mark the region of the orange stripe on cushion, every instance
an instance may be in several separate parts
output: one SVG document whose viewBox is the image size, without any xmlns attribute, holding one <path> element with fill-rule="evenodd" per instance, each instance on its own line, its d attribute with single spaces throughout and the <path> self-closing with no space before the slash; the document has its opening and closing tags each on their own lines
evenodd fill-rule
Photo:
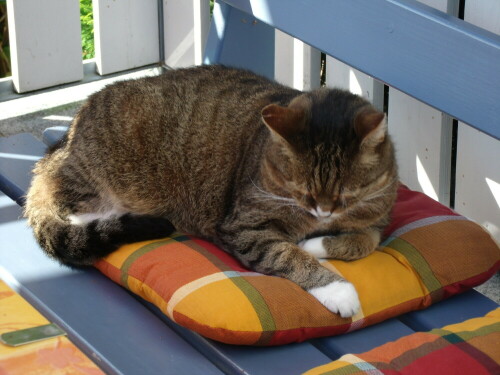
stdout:
<svg viewBox="0 0 500 375">
<path fill-rule="evenodd" d="M 470 221 L 463 221 L 459 223 L 452 221 L 447 221 L 434 224 L 430 226 L 415 229 L 402 235 L 401 238 L 414 246 L 430 266 L 437 280 L 443 285 L 448 285 L 469 278 L 482 272 L 500 260 L 500 250 L 496 245 L 490 235 L 480 228 L 480 226 Z M 481 246 L 481 257 L 477 255 L 478 246 Z M 452 251 L 446 251 L 442 249 L 449 249 Z"/>
<path fill-rule="evenodd" d="M 147 283 L 159 293 L 165 300 L 169 300 L 174 293 L 183 286 L 200 278 L 213 274 L 218 273 L 219 269 L 210 262 L 202 255 L 188 246 L 183 242 L 171 241 L 156 248 L 141 256 L 140 261 L 136 261 L 128 268 L 128 274 L 133 277 Z"/>
</svg>

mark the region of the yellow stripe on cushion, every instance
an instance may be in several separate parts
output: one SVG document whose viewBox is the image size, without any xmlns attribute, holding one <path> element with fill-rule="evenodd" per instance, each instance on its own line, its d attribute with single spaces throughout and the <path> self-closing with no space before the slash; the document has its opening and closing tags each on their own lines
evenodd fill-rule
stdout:
<svg viewBox="0 0 500 375">
<path fill-rule="evenodd" d="M 183 298 L 176 303 L 174 310 L 179 313 L 188 316 L 193 320 L 211 327 L 237 331 L 259 332 L 263 329 L 258 315 L 246 295 L 228 278 L 222 273 L 223 279 L 215 281 L 207 279 L 205 285 L 195 285 L 190 289 L 190 293 L 184 293 Z"/>
<path fill-rule="evenodd" d="M 176 290 L 168 302 L 167 311 L 166 309 L 167 314 L 171 319 L 175 321 L 174 319 L 173 312 L 178 303 L 180 302 L 191 293 L 206 285 L 220 280 L 227 279 L 227 276 L 222 272 L 203 277 L 195 280 L 187 284 Z"/>
<path fill-rule="evenodd" d="M 384 310 L 411 300 L 425 296 L 428 292 L 425 287 L 418 279 L 415 275 L 413 268 L 403 256 L 399 253 L 389 249 L 388 252 L 376 251 L 369 256 L 365 258 L 349 262 L 334 260 L 329 261 L 337 268 L 345 278 L 354 284 L 358 293 L 363 310 L 364 315 L 366 316 L 380 312 Z"/>
<path fill-rule="evenodd" d="M 443 330 L 451 331 L 456 333 L 464 331 L 474 331 L 485 326 L 496 323 L 500 323 L 500 307 L 490 312 L 483 317 L 476 318 L 470 319 L 464 322 L 459 323 L 450 325 L 443 327 Z"/>
<path fill-rule="evenodd" d="M 105 257 L 104 260 L 120 270 L 123 264 L 134 252 L 143 247 L 158 241 L 156 240 L 152 240 L 148 241 L 139 242 L 131 244 L 123 245 L 119 250 L 112 253 Z"/>
</svg>

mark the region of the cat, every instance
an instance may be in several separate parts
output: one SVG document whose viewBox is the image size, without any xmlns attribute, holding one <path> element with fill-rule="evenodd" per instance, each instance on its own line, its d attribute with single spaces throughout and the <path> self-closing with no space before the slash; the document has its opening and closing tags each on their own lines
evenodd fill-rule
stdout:
<svg viewBox="0 0 500 375">
<path fill-rule="evenodd" d="M 352 260 L 364 257 L 374 251 L 388 222 L 398 183 L 394 148 L 387 131 L 385 116 L 364 99 L 347 91 L 323 88 L 303 93 L 247 71 L 221 66 L 202 66 L 168 71 L 162 75 L 115 83 L 90 96 L 76 115 L 65 138 L 51 149 L 36 165 L 31 186 L 27 194 L 25 214 L 38 242 L 48 255 L 67 265 L 78 266 L 90 265 L 126 243 L 164 237 L 176 229 L 211 241 L 257 272 L 284 277 L 296 283 L 318 299 L 327 309 L 344 317 L 355 315 L 360 307 L 357 292 L 351 283 L 321 265 L 317 258 Z"/>
</svg>

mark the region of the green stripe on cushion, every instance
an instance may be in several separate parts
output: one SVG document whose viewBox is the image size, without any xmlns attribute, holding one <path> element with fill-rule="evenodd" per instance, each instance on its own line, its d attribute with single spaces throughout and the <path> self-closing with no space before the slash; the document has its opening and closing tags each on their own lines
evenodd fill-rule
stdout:
<svg viewBox="0 0 500 375">
<path fill-rule="evenodd" d="M 258 317 L 262 327 L 262 331 L 267 332 L 274 332 L 276 329 L 276 325 L 274 319 L 270 310 L 269 309 L 267 304 L 260 292 L 243 277 L 230 277 L 230 279 L 245 295 L 249 301 L 252 305 Z M 266 339 L 270 339 L 272 335 L 267 335 Z M 259 340 L 259 345 L 264 343 L 260 343 L 261 340 Z"/>
<path fill-rule="evenodd" d="M 493 333 L 500 332 L 500 323 L 497 322 L 489 325 L 482 326 L 477 329 L 473 331 L 451 332 L 447 330 L 441 329 L 434 329 L 429 333 L 438 335 L 446 339 L 451 343 L 463 342 L 464 341 L 469 341 L 474 338 L 482 336 L 486 336 Z"/>
<path fill-rule="evenodd" d="M 416 248 L 406 241 L 400 238 L 393 238 L 386 246 L 402 254 L 410 263 L 414 269 L 419 275 L 422 281 L 430 293 L 440 289 L 442 286 L 438 279 L 435 276 L 431 268 L 427 262 Z"/>
</svg>

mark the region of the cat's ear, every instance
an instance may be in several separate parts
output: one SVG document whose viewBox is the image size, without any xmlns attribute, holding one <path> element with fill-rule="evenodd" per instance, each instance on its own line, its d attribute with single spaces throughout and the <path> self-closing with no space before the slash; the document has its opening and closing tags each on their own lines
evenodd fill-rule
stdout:
<svg viewBox="0 0 500 375">
<path fill-rule="evenodd" d="M 374 147 L 384 141 L 387 131 L 387 127 L 385 114 L 376 110 L 372 107 L 361 110 L 356 116 L 354 122 L 354 127 L 356 134 L 364 145 L 370 146 Z"/>
<path fill-rule="evenodd" d="M 305 129 L 308 114 L 310 110 L 310 99 L 302 95 L 293 100 L 287 107 L 274 104 L 270 104 L 263 108 L 261 113 L 263 121 L 272 132 L 278 135 L 289 143 L 293 143 L 294 141 Z"/>
</svg>

